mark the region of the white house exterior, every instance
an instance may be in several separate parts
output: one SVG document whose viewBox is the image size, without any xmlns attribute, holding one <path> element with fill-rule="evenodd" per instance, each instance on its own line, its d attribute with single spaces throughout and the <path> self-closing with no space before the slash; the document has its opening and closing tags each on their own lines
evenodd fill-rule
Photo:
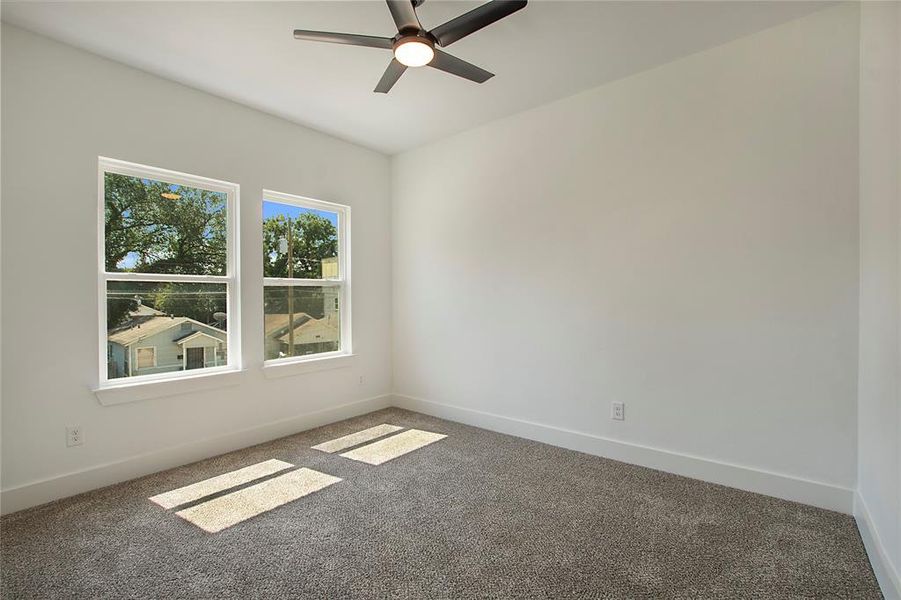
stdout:
<svg viewBox="0 0 901 600">
<path fill-rule="evenodd" d="M 289 332 L 289 313 L 264 313 L 265 355 L 267 360 L 293 356 L 300 356 L 340 350 L 340 320 L 339 311 L 340 299 L 336 288 L 323 287 L 322 292 L 322 318 L 316 318 L 305 312 L 294 312 L 293 317 L 293 350 L 291 346 L 291 336 Z M 323 259 L 323 274 L 337 275 L 337 260 Z"/>
<path fill-rule="evenodd" d="M 340 323 L 336 312 L 326 314 L 322 319 L 316 319 L 305 313 L 294 313 L 294 351 L 290 353 L 289 314 L 265 314 L 265 350 L 267 359 L 337 351 L 340 346 Z"/>
<path fill-rule="evenodd" d="M 226 332 L 216 327 L 185 317 L 170 317 L 154 311 L 149 314 L 134 314 L 127 323 L 108 331 L 108 375 L 109 379 L 225 365 L 227 361 Z"/>
</svg>

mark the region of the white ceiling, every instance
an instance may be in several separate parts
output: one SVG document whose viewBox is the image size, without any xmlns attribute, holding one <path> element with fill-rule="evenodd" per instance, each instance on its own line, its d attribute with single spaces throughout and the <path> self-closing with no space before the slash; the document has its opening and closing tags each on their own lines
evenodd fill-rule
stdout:
<svg viewBox="0 0 901 600">
<path fill-rule="evenodd" d="M 332 2 L 2 2 L 2 20 L 135 67 L 391 154 L 563 97 L 818 10 L 832 3 L 810 2 L 709 1 L 695 2 L 603 2 L 552 0 L 532 0 L 525 9 L 450 46 L 449 52 L 497 74 L 482 86 L 428 68 L 410 69 L 387 96 L 371 92 L 391 58 L 390 51 L 293 40 L 293 28 L 359 33 L 391 37 L 396 31 L 384 1 Z M 429 29 L 476 6 L 478 2 L 428 0 L 418 10 L 423 25 Z"/>
</svg>

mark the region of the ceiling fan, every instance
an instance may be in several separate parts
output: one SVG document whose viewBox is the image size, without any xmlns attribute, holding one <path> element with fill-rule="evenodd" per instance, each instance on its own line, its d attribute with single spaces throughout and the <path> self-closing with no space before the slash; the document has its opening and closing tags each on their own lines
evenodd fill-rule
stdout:
<svg viewBox="0 0 901 600">
<path fill-rule="evenodd" d="M 298 30 L 293 30 L 296 39 L 353 45 L 393 50 L 394 56 L 373 92 L 387 93 L 408 67 L 429 66 L 478 83 L 483 83 L 495 75 L 486 70 L 446 53 L 435 46 L 445 47 L 525 7 L 528 0 L 492 0 L 429 31 L 424 30 L 416 14 L 416 8 L 425 0 L 385 0 L 399 32 L 392 38 L 353 34 Z"/>
</svg>

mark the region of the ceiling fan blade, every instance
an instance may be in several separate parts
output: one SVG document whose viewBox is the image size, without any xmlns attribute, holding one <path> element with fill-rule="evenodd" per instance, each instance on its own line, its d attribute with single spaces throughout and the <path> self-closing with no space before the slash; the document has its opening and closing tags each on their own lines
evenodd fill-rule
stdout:
<svg viewBox="0 0 901 600">
<path fill-rule="evenodd" d="M 407 67 L 395 59 L 392 59 L 382 77 L 374 90 L 377 93 L 388 93 L 403 73 L 406 71 Z"/>
<path fill-rule="evenodd" d="M 416 14 L 415 9 L 411 0 L 386 0 L 391 13 L 399 32 L 406 30 L 415 30 L 420 31 L 422 27 Z"/>
<path fill-rule="evenodd" d="M 361 46 L 392 50 L 392 40 L 389 38 L 354 34 L 312 31 L 294 29 L 294 39 Z"/>
<path fill-rule="evenodd" d="M 479 83 L 483 83 L 495 75 L 477 66 L 435 48 L 435 56 L 432 61 L 428 64 L 429 66 L 446 72 Z"/>
<path fill-rule="evenodd" d="M 528 0 L 492 0 L 431 30 L 431 35 L 437 40 L 438 44 L 444 47 L 509 15 L 525 7 Z"/>
<path fill-rule="evenodd" d="M 484 83 L 493 77 L 495 73 L 490 73 L 484 69 L 467 62 L 440 50 L 435 47 L 435 56 L 429 64 L 429 66 L 462 78 L 479 83 Z"/>
</svg>

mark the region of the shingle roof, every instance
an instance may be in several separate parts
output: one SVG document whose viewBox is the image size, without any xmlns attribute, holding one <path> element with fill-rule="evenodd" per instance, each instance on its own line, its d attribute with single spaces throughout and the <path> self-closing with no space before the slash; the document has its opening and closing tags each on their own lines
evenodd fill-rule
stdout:
<svg viewBox="0 0 901 600">
<path fill-rule="evenodd" d="M 206 331 L 200 330 L 192 330 L 182 335 L 177 337 L 172 340 L 173 343 L 179 343 L 195 336 L 201 335 L 218 340 L 221 342 L 222 340 L 212 335 Z M 215 328 L 209 327 L 210 330 Z M 221 333 L 225 333 L 223 330 Z"/>
<path fill-rule="evenodd" d="M 129 320 L 124 324 L 108 332 L 108 341 L 117 343 L 126 346 L 131 344 L 141 339 L 166 330 L 173 326 L 177 325 L 190 320 L 186 317 L 150 316 L 140 316 Z"/>
<path fill-rule="evenodd" d="M 152 316 L 138 316 L 113 329 L 108 332 L 108 341 L 128 346 L 142 339 L 162 332 L 186 322 L 194 324 L 202 330 L 207 329 L 217 330 L 217 328 L 186 317 Z M 180 339 L 195 334 L 198 330 L 193 330 L 178 338 Z"/>
<path fill-rule="evenodd" d="M 294 335 L 302 335 L 305 330 L 312 329 L 316 327 L 326 330 L 332 330 L 337 334 L 338 329 L 335 324 L 330 323 L 325 319 L 317 319 L 309 318 L 298 324 L 297 319 L 295 319 Z M 285 321 L 285 333 L 278 338 L 278 340 L 284 343 L 289 343 L 290 338 L 288 334 L 287 319 Z"/>
<path fill-rule="evenodd" d="M 146 316 L 168 316 L 163 312 L 146 305 L 140 304 L 134 311 L 130 311 L 129 314 L 131 317 Z"/>
<path fill-rule="evenodd" d="M 286 333 L 288 327 L 289 319 L 289 315 L 285 313 L 274 313 L 264 315 L 264 327 L 265 335 L 268 336 L 279 334 L 280 330 L 284 329 Z M 312 319 L 312 317 L 306 313 L 300 312 L 294 313 L 294 321 L 295 329 L 301 325 Z"/>
</svg>

